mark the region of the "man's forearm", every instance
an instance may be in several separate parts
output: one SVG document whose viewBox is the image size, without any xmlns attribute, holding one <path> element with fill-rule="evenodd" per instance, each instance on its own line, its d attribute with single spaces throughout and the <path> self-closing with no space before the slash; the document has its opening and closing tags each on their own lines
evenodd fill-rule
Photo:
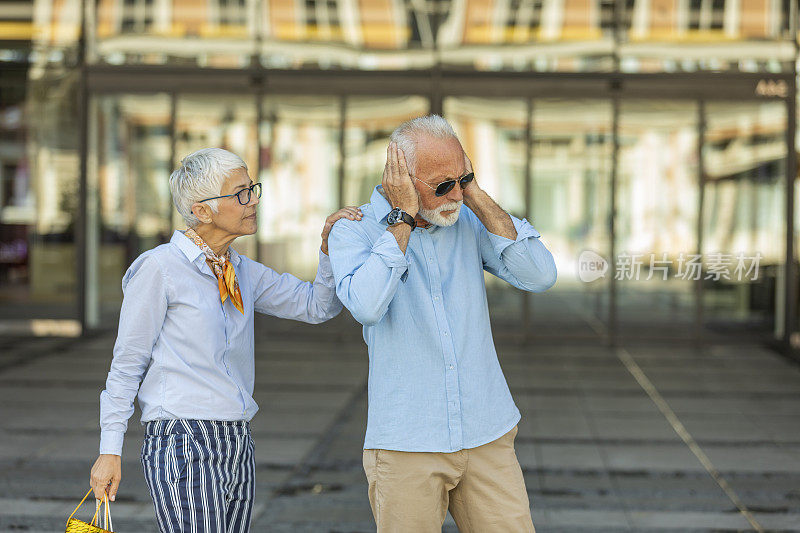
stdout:
<svg viewBox="0 0 800 533">
<path fill-rule="evenodd" d="M 411 226 L 405 223 L 401 223 L 393 226 L 389 226 L 387 229 L 395 238 L 402 253 L 405 254 L 411 233 Z"/>
<path fill-rule="evenodd" d="M 482 189 L 478 189 L 469 196 L 464 198 L 464 202 L 477 216 L 489 232 L 512 240 L 516 240 L 517 234 L 515 227 L 509 215 Z"/>
</svg>

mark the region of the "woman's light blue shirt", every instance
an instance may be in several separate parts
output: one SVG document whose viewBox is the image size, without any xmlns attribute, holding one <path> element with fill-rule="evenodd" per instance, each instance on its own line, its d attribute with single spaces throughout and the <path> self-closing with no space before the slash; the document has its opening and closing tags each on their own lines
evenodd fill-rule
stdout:
<svg viewBox="0 0 800 533">
<path fill-rule="evenodd" d="M 123 297 L 118 333 L 109 374 L 100 400 L 101 454 L 121 454 L 124 436 L 137 394 L 142 413 L 142 422 L 158 419 L 250 420 L 259 408 L 252 397 L 254 384 L 254 312 L 313 323 L 323 322 L 337 315 L 343 306 L 336 296 L 329 258 L 321 252 L 317 275 L 314 283 L 304 282 L 287 273 L 281 274 L 232 250 L 231 257 L 243 299 L 244 313 L 239 312 L 228 299 L 221 304 L 217 280 L 200 249 L 180 231 L 175 231 L 170 241 L 144 253 L 133 262 L 122 279 Z"/>
</svg>

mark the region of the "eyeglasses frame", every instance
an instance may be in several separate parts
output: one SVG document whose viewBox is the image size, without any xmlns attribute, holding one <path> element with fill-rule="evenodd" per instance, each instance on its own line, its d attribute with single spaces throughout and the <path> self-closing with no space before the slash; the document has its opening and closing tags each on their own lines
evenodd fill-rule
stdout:
<svg viewBox="0 0 800 533">
<path fill-rule="evenodd" d="M 252 199 L 252 194 L 258 187 L 258 191 L 255 198 L 260 198 L 262 191 L 262 185 L 259 181 L 247 187 L 242 189 L 236 193 L 209 198 L 204 199 L 197 202 L 201 203 L 212 200 L 227 198 L 232 196 L 236 196 L 238 201 L 240 205 L 244 206 L 249 204 Z M 245 191 L 248 191 L 248 198 L 246 202 L 242 202 L 242 200 L 239 195 Z"/>
</svg>

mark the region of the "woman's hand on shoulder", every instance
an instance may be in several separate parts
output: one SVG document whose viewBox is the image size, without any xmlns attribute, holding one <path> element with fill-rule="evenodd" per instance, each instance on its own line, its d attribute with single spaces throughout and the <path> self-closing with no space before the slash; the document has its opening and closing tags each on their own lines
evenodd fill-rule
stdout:
<svg viewBox="0 0 800 533">
<path fill-rule="evenodd" d="M 338 210 L 327 217 L 321 234 L 322 240 L 321 251 L 328 256 L 328 237 L 335 222 L 342 218 L 346 218 L 350 220 L 361 220 L 363 214 L 359 208 L 354 206 L 348 206 Z"/>
</svg>

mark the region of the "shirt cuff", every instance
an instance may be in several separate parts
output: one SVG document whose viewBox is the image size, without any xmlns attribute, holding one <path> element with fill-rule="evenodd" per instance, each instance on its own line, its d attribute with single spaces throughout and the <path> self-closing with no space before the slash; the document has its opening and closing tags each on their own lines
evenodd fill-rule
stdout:
<svg viewBox="0 0 800 533">
<path fill-rule="evenodd" d="M 122 455 L 123 442 L 124 438 L 124 432 L 109 430 L 101 430 L 101 434 L 99 451 L 100 455 L 105 454 Z"/>
<path fill-rule="evenodd" d="M 317 273 L 325 279 L 329 281 L 334 279 L 334 277 L 330 257 L 319 249 L 319 260 L 318 269 Z"/>
<path fill-rule="evenodd" d="M 540 238 L 540 233 L 531 226 L 525 218 L 521 220 L 509 214 L 517 234 L 516 240 L 509 239 L 492 233 L 487 230 L 488 235 L 498 258 L 501 258 L 505 249 L 514 244 L 532 238 Z"/>
</svg>

